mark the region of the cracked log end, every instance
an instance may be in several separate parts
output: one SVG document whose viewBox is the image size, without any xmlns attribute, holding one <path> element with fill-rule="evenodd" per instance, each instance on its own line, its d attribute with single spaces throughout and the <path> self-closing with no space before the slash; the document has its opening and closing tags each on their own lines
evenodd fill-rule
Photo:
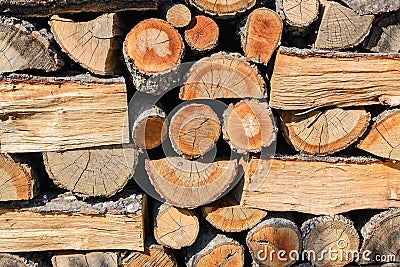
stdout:
<svg viewBox="0 0 400 267">
<path fill-rule="evenodd" d="M 118 254 L 110 252 L 92 252 L 85 254 L 69 254 L 61 255 L 63 254 L 53 256 L 51 260 L 53 267 L 86 267 L 95 266 L 118 267 Z"/>
<path fill-rule="evenodd" d="M 285 22 L 292 26 L 300 28 L 304 28 L 310 26 L 313 22 L 317 20 L 319 12 L 319 0 L 277 0 L 276 3 L 278 13 L 285 19 Z"/>
<path fill-rule="evenodd" d="M 185 40 L 192 50 L 202 52 L 211 50 L 215 48 L 218 44 L 219 33 L 219 29 L 218 25 L 214 20 L 210 18 L 205 16 L 200 15 L 193 18 L 189 24 L 185 29 L 184 36 Z"/>
<path fill-rule="evenodd" d="M 207 14 L 221 17 L 226 18 L 232 17 L 239 13 L 241 13 L 251 8 L 256 4 L 256 0 L 228 0 L 224 1 L 206 0 L 189 0 L 189 3 L 197 8 L 201 11 L 203 11 Z"/>
<path fill-rule="evenodd" d="M 166 20 L 172 25 L 177 28 L 185 27 L 186 26 L 190 23 L 191 19 L 191 12 L 188 7 L 182 4 L 177 4 L 173 5 L 167 10 L 166 15 Z"/>
<path fill-rule="evenodd" d="M 122 265 L 124 267 L 152 266 L 172 267 L 176 267 L 178 266 L 175 260 L 165 248 L 161 246 L 156 244 L 152 244 L 146 248 L 144 252 L 133 251 L 129 256 L 129 257 L 123 260 Z"/>
</svg>

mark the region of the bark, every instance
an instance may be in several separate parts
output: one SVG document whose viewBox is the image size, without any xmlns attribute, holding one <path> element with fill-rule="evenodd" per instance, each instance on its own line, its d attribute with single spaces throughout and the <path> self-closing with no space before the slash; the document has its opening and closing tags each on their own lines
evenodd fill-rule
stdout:
<svg viewBox="0 0 400 267">
<path fill-rule="evenodd" d="M 209 15 L 216 16 L 222 18 L 230 18 L 234 17 L 238 14 L 242 13 L 251 8 L 256 4 L 256 0 L 246 0 L 238 2 L 232 1 L 226 1 L 216 2 L 213 0 L 188 0 L 189 4 L 195 7 L 199 10 Z"/>
<path fill-rule="evenodd" d="M 395 11 L 399 9 L 400 9 L 400 1 L 395 0 L 391 1 L 383 0 L 368 1 L 358 0 L 343 0 L 343 2 L 355 11 L 361 15 L 372 14 L 387 13 L 385 12 Z"/>
</svg>

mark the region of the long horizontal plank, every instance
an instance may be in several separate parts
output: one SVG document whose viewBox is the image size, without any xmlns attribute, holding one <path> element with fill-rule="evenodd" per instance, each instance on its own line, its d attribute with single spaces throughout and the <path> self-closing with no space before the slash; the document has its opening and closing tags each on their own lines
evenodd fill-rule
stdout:
<svg viewBox="0 0 400 267">
<path fill-rule="evenodd" d="M 302 110 L 327 106 L 360 106 L 376 104 L 383 104 L 395 106 L 400 104 L 400 54 L 387 55 L 383 54 L 368 54 L 345 52 L 324 52 L 293 48 L 281 47 L 277 55 L 271 82 L 271 88 L 270 107 L 286 110 Z"/>
<path fill-rule="evenodd" d="M 327 157 L 323 158 L 311 157 L 289 157 L 266 160 L 252 159 L 246 168 L 244 186 L 240 201 L 243 206 L 275 211 L 295 211 L 314 214 L 331 215 L 359 209 L 386 209 L 390 207 L 400 207 L 400 162 L 394 163 L 390 161 L 385 162 L 364 158 L 353 158 L 347 159 Z"/>
<path fill-rule="evenodd" d="M 120 144 L 128 142 L 128 134 L 122 135 L 124 133 L 128 133 L 126 120 L 127 112 L 126 86 L 123 78 L 101 79 L 83 75 L 69 76 L 56 78 L 15 75 L 0 79 L 0 136 L 1 152 L 8 152 L 13 153 L 61 150 L 105 145 Z"/>
</svg>

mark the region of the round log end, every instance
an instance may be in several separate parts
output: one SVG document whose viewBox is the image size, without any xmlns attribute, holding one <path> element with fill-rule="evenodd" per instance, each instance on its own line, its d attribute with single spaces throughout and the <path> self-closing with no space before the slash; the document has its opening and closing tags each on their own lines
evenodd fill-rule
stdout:
<svg viewBox="0 0 400 267">
<path fill-rule="evenodd" d="M 204 51 L 208 51 L 213 49 L 217 46 L 218 42 L 219 34 L 219 28 L 213 19 L 205 16 L 200 15 L 195 17 L 194 17 L 186 28 L 184 33 L 185 39 L 188 44 L 193 50 L 202 52 Z"/>
</svg>

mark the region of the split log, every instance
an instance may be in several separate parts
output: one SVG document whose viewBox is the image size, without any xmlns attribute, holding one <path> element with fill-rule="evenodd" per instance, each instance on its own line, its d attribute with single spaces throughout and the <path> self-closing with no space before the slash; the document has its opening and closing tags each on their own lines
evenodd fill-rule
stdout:
<svg viewBox="0 0 400 267">
<path fill-rule="evenodd" d="M 62 18 L 58 16 L 52 16 L 49 22 L 55 39 L 61 47 L 72 59 L 83 67 L 96 74 L 103 75 L 112 75 L 120 73 L 120 60 L 122 45 L 122 38 L 123 34 L 120 20 L 118 14 L 113 13 L 109 14 L 104 14 L 92 20 L 81 22 L 76 22 L 71 19 Z"/>
<path fill-rule="evenodd" d="M 303 246 L 304 250 L 309 252 L 307 256 L 309 261 L 310 261 L 316 266 L 336 266 L 340 267 L 352 262 L 356 259 L 359 247 L 359 235 L 354 227 L 353 222 L 341 215 L 336 215 L 334 216 L 326 216 L 313 218 L 303 223 L 301 228 L 303 241 Z"/>
<path fill-rule="evenodd" d="M 277 11 L 284 20 L 288 24 L 297 28 L 304 28 L 310 26 L 313 22 L 317 20 L 319 12 L 319 0 L 276 0 L 276 7 Z"/>
<path fill-rule="evenodd" d="M 178 3 L 174 3 L 176 4 L 168 5 L 167 7 L 163 7 L 166 9 L 165 16 L 166 20 L 173 26 L 177 28 L 181 28 L 186 26 L 190 23 L 191 19 L 191 12 L 187 6 L 183 4 Z"/>
<path fill-rule="evenodd" d="M 202 215 L 208 222 L 216 228 L 224 232 L 241 232 L 252 228 L 260 222 L 267 215 L 266 211 L 241 206 L 236 199 L 228 195 L 217 201 L 201 208 Z"/>
<path fill-rule="evenodd" d="M 371 118 L 369 113 L 362 108 L 347 109 L 337 108 L 313 111 L 298 116 L 296 111 L 280 111 L 280 125 L 286 140 L 290 144 L 298 151 L 303 154 L 320 155 L 328 155 L 343 150 L 356 141 L 363 135 L 369 125 L 369 122 Z"/>
<path fill-rule="evenodd" d="M 145 167 L 151 182 L 158 193 L 169 203 L 175 206 L 185 208 L 193 208 L 207 204 L 214 201 L 224 193 L 233 182 L 238 170 L 238 164 L 236 160 L 226 161 L 216 161 L 212 163 L 205 163 L 187 160 L 183 158 L 175 157 L 169 157 L 158 160 L 146 160 Z"/>
<path fill-rule="evenodd" d="M 66 194 L 56 197 L 48 194 L 29 205 L 21 205 L 17 203 L 11 203 L 1 208 L 0 222 L 3 226 L 0 230 L 0 245 L 3 252 L 20 252 L 66 250 L 137 250 L 142 251 L 144 247 L 144 219 L 146 203 L 145 195 L 137 194 L 127 191 L 117 199 L 105 202 L 94 201 L 88 202 L 79 201 L 75 197 Z"/>
<path fill-rule="evenodd" d="M 86 75 L 80 75 L 57 77 L 35 77 L 24 75 L 12 75 L 0 78 L 0 107 L 2 111 L 0 123 L 1 151 L 13 153 L 51 151 L 127 143 L 129 142 L 128 134 L 129 130 L 125 122 L 127 113 L 126 86 L 123 78 L 103 79 L 96 78 Z"/>
<path fill-rule="evenodd" d="M 300 255 L 301 249 L 301 237 L 299 229 L 294 222 L 283 218 L 270 218 L 260 223 L 251 230 L 249 232 L 246 239 L 246 243 L 248 247 L 254 262 L 260 266 L 281 267 L 289 266 L 295 262 L 293 259 L 295 255 Z"/>
<path fill-rule="evenodd" d="M 343 0 L 343 2 L 356 12 L 360 14 L 360 15 L 384 13 L 399 10 L 400 8 L 400 1 L 396 0 L 391 1 L 383 0 L 366 1 L 362 0 Z"/>
<path fill-rule="evenodd" d="M 158 95 L 164 92 L 163 88 L 168 87 L 169 83 L 168 79 L 174 79 L 175 74 L 171 77 L 161 77 L 161 79 L 166 78 L 156 83 L 146 83 L 147 79 L 153 76 L 162 76 L 162 74 L 171 73 L 177 69 L 184 52 L 184 43 L 179 33 L 172 25 L 165 21 L 159 19 L 151 18 L 140 22 L 127 34 L 123 47 L 123 52 L 126 64 L 131 74 L 133 83 L 137 90 L 147 93 Z"/>
<path fill-rule="evenodd" d="M 209 51 L 213 49 L 218 45 L 219 33 L 219 28 L 216 22 L 212 19 L 206 16 L 198 15 L 192 19 L 187 27 L 185 28 L 184 37 L 187 43 L 191 49 L 197 52 L 202 52 Z"/>
<path fill-rule="evenodd" d="M 146 245 L 146 249 L 142 252 L 134 251 L 126 258 L 122 262 L 122 267 L 135 267 L 148 266 L 155 267 L 159 266 L 166 267 L 178 267 L 178 266 L 175 260 L 172 256 L 170 252 L 166 250 L 163 246 L 156 244 Z"/>
<path fill-rule="evenodd" d="M 15 18 L 12 18 L 0 16 L 0 46 L 1 50 L 0 61 L 0 73 L 8 73 L 20 70 L 35 69 L 50 72 L 58 70 L 63 66 L 63 62 L 57 52 L 52 46 L 53 36 L 44 29 L 38 30 L 29 22 Z"/>
<path fill-rule="evenodd" d="M 53 256 L 51 260 L 54 267 L 92 267 L 96 266 L 113 267 L 118 267 L 118 254 L 111 252 L 92 252 L 85 254 L 73 254 L 57 255 Z"/>
<path fill-rule="evenodd" d="M 231 53 L 219 52 L 196 62 L 189 71 L 185 84 L 181 87 L 179 97 L 183 100 L 199 99 L 204 98 L 208 99 L 225 98 L 244 98 L 248 97 L 257 98 L 261 98 L 265 97 L 265 83 L 263 79 L 260 75 L 256 67 L 249 64 L 244 57 L 236 53 Z"/>
<path fill-rule="evenodd" d="M 54 0 L 48 1 L 26 0 L 22 1 L 16 0 L 0 0 L 0 13 L 8 16 L 12 15 L 20 17 L 48 17 L 57 14 L 65 14 L 87 12 L 104 12 L 109 13 L 111 12 L 136 10 L 139 11 L 157 9 L 157 0 L 135 0 L 113 1 L 82 0 L 66 1 Z"/>
<path fill-rule="evenodd" d="M 154 218 L 154 236 L 158 243 L 166 247 L 174 249 L 180 249 L 192 245 L 195 241 L 198 235 L 200 226 L 197 216 L 191 211 L 186 209 L 178 208 L 172 206 L 164 203 L 157 207 Z"/>
<path fill-rule="evenodd" d="M 345 52 L 337 52 L 329 53 L 291 48 L 281 47 L 277 55 L 271 81 L 270 107 L 278 109 L 289 110 L 302 110 L 327 106 L 360 106 L 376 104 L 400 105 L 400 96 L 398 88 L 398 81 L 400 77 L 400 55 L 369 54 Z M 296 94 L 292 94 L 295 87 Z"/>
<path fill-rule="evenodd" d="M 229 143 L 232 149 L 239 153 L 254 152 L 260 152 L 263 147 L 270 146 L 276 139 L 276 134 L 277 130 L 272 112 L 267 103 L 253 99 L 251 100 L 243 100 L 234 105 L 230 104 L 223 114 L 224 121 L 222 130 L 224 139 Z"/>
<path fill-rule="evenodd" d="M 366 15 L 362 16 L 356 13 L 352 10 L 336 2 L 329 1 L 327 6 L 325 7 L 324 12 L 315 43 L 313 48 L 317 49 L 340 50 L 353 47 L 361 43 L 370 31 L 374 17 L 373 15 Z"/>
<path fill-rule="evenodd" d="M 118 146 L 96 147 L 85 149 L 70 150 L 61 152 L 43 152 L 43 158 L 46 169 L 50 177 L 58 187 L 64 188 L 83 197 L 96 196 L 110 197 L 122 190 L 132 176 L 136 167 L 138 160 L 137 150 L 132 145 L 125 145 L 123 146 Z"/>
<path fill-rule="evenodd" d="M 169 136 L 173 147 L 176 152 L 186 158 L 192 159 L 203 155 L 212 149 L 219 138 L 221 132 L 220 121 L 217 115 L 209 105 L 199 104 L 192 103 L 181 108 L 172 116 L 169 127 Z"/>
<path fill-rule="evenodd" d="M 366 158 L 347 158 L 349 159 L 330 157 L 284 157 L 267 160 L 252 159 L 247 166 L 244 174 L 245 181 L 240 201 L 243 206 L 275 211 L 295 211 L 314 214 L 331 215 L 358 209 L 385 209 L 391 207 L 400 207 L 400 182 L 398 178 L 400 174 L 400 163 L 388 161 L 383 162 Z"/>
<path fill-rule="evenodd" d="M 276 12 L 267 8 L 258 8 L 250 13 L 250 14 L 246 19 L 243 27 L 239 28 L 239 34 L 241 45 L 247 60 L 257 63 L 266 64 L 268 63 L 272 55 L 280 43 L 283 29 L 283 24 L 282 20 Z"/>
<path fill-rule="evenodd" d="M 256 4 L 256 0 L 231 1 L 219 1 L 217 2 L 213 0 L 188 0 L 189 3 L 201 11 L 205 13 L 213 16 L 217 16 L 221 18 L 230 18 L 235 16 L 238 14 L 242 13 L 251 8 Z"/>
</svg>

